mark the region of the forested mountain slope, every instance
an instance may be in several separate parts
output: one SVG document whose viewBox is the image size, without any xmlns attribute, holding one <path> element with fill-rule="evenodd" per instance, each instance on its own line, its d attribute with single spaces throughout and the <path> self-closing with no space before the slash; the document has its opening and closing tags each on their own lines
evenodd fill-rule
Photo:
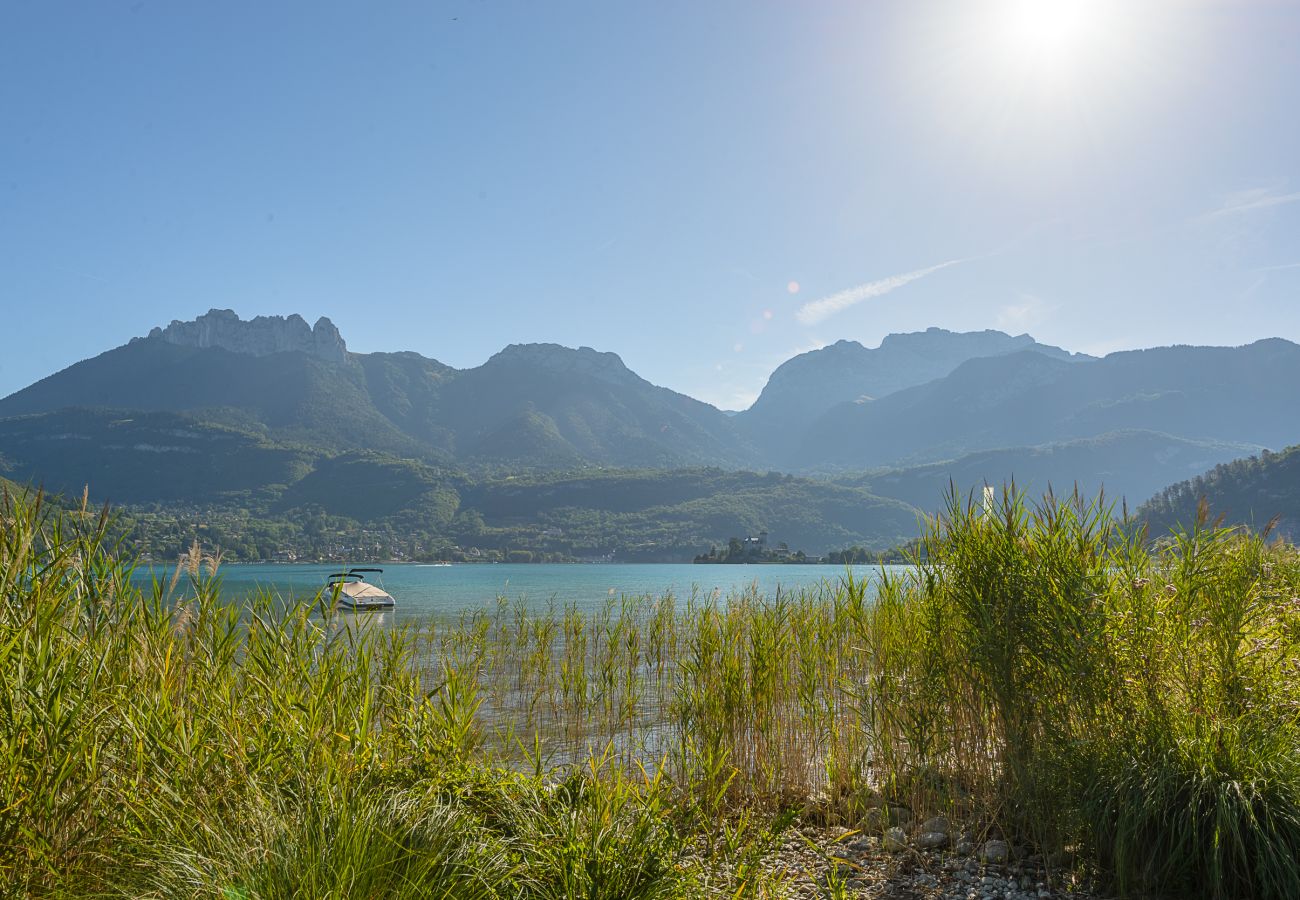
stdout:
<svg viewBox="0 0 1300 900">
<path fill-rule="evenodd" d="M 1293 446 L 1278 453 L 1267 452 L 1219 465 L 1205 473 L 1169 486 L 1152 497 L 1139 511 L 1140 517 L 1149 523 L 1155 534 L 1178 525 L 1188 525 L 1196 520 L 1201 500 L 1205 501 L 1210 515 L 1229 524 L 1263 528 L 1276 518 L 1279 531 L 1294 541 L 1300 537 L 1300 446 Z"/>
</svg>

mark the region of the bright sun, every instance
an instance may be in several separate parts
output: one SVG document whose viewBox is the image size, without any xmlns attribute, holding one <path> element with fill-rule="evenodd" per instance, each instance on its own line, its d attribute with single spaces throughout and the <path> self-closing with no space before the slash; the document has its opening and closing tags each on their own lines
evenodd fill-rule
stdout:
<svg viewBox="0 0 1300 900">
<path fill-rule="evenodd" d="M 1009 40 L 1025 52 L 1032 54 L 1052 54 L 1068 50 L 1072 43 L 1081 37 L 1081 33 L 1088 24 L 1083 4 L 1066 0 L 1037 0 L 1037 2 L 1024 2 L 1009 10 L 1007 27 Z"/>
<path fill-rule="evenodd" d="M 1122 130 L 1141 126 L 1132 114 L 1170 85 L 1188 67 L 1183 55 L 1198 41 L 1199 28 L 1180 10 L 1187 0 L 917 0 L 910 84 L 929 102 L 917 104 L 946 134 L 959 135 L 970 157 L 986 154 L 996 165 L 1012 168 L 1084 152 Z"/>
<path fill-rule="evenodd" d="M 1107 21 L 1113 8 L 1103 0 L 1008 0 L 993 13 L 990 38 L 996 52 L 1015 67 L 1032 70 L 1042 75 L 1063 74 L 1086 62 L 1084 58 L 1091 52 L 1099 50 L 1114 22 Z"/>
<path fill-rule="evenodd" d="M 1169 56 L 1175 5 L 1186 0 L 936 0 L 932 3 L 918 3 L 918 32 L 927 45 L 923 58 L 933 66 L 933 75 L 950 78 L 955 95 L 985 94 L 1004 98 L 1022 107 L 1040 101 L 1053 104 L 1064 98 L 1099 98 L 1117 86 L 1136 79 L 1152 62 Z"/>
</svg>

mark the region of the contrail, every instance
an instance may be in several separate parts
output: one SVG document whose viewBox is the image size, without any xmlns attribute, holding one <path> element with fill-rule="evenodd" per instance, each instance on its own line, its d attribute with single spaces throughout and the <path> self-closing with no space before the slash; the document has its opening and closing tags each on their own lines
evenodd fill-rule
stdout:
<svg viewBox="0 0 1300 900">
<path fill-rule="evenodd" d="M 1291 203 L 1300 202 L 1300 191 L 1282 195 L 1263 188 L 1239 192 L 1230 196 L 1220 208 L 1203 214 L 1192 220 L 1195 222 L 1206 222 L 1223 217 Z"/>
<path fill-rule="evenodd" d="M 973 257 L 950 260 L 925 268 L 877 280 L 844 290 L 805 304 L 796 313 L 796 318 L 804 325 L 815 324 L 865 300 L 882 296 L 907 284 L 945 268 L 970 261 Z"/>
</svg>

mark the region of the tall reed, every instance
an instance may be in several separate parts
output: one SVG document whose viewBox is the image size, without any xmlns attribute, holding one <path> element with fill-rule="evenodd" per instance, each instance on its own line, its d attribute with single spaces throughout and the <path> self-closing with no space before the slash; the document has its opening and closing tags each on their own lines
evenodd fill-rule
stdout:
<svg viewBox="0 0 1300 900">
<path fill-rule="evenodd" d="M 978 504 L 955 495 L 928 525 L 910 567 L 883 570 L 869 583 L 852 575 L 797 595 L 621 601 L 589 615 L 567 608 L 562 627 L 547 628 L 570 688 L 547 694 L 529 744 L 550 745 L 557 759 L 577 757 L 614 736 L 625 765 L 656 761 L 701 820 L 716 819 L 730 810 L 796 808 L 823 820 L 876 827 L 934 812 L 956 815 L 983 833 L 1003 834 L 1060 860 L 1073 852 L 1122 890 L 1281 897 L 1300 894 L 1297 773 L 1300 697 L 1300 559 L 1290 546 L 1198 522 L 1155 543 L 1099 500 L 1048 496 L 1036 505 L 1011 488 Z M 492 731 L 517 727 L 506 703 L 482 710 L 489 744 L 507 747 Z M 517 623 L 501 617 L 485 632 L 498 646 L 510 646 Z M 485 672 L 485 693 L 500 698 L 499 672 Z M 577 671 L 588 671 L 589 693 L 571 687 Z"/>
<path fill-rule="evenodd" d="M 3 497 L 0 519 L 0 881 L 20 894 L 282 897 L 354 895 L 584 897 L 762 896 L 778 889 L 760 858 L 792 816 L 872 830 L 939 812 L 1057 860 L 1073 858 L 1122 892 L 1221 897 L 1300 897 L 1300 556 L 1288 545 L 1200 521 L 1155 541 L 1098 501 L 1048 496 L 1036 505 L 1009 489 L 985 505 L 954 496 L 927 526 L 912 563 L 863 579 L 850 572 L 799 594 L 611 598 L 593 610 L 508 602 L 408 629 L 385 630 L 332 610 L 327 596 L 307 605 L 262 595 L 236 605 L 220 598 L 220 558 L 194 547 L 170 582 L 139 589 L 101 511 L 52 509 L 39 497 Z"/>
<path fill-rule="evenodd" d="M 327 595 L 308 605 L 261 594 L 236 605 L 220 599 L 219 555 L 187 552 L 172 581 L 137 587 L 125 555 L 110 543 L 108 513 L 50 507 L 41 496 L 0 495 L 0 894 L 19 896 L 295 897 L 634 898 L 699 896 L 709 880 L 702 864 L 690 860 L 688 838 L 663 816 L 665 787 L 654 778 L 619 774 L 613 765 L 573 770 L 560 781 L 494 768 L 483 755 L 481 675 L 494 648 L 478 617 L 438 636 L 455 651 L 429 663 L 426 635 L 368 627 L 366 620 L 335 613 Z M 532 686 L 551 665 L 550 636 L 531 627 L 523 684 Z"/>
</svg>

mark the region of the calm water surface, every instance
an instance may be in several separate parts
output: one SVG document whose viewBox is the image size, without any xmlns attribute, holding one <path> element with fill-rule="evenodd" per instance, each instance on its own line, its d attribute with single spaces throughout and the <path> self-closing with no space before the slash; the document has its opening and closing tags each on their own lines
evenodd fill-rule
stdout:
<svg viewBox="0 0 1300 900">
<path fill-rule="evenodd" d="M 766 596 L 829 582 L 833 584 L 845 578 L 846 567 L 825 566 L 646 564 L 462 564 L 446 566 L 411 564 L 383 564 L 383 576 L 371 576 L 396 598 L 396 610 L 359 614 L 383 618 L 383 622 L 407 622 L 458 613 L 465 610 L 494 608 L 500 595 L 541 610 L 553 602 L 558 608 L 570 604 L 590 610 L 618 596 L 663 595 L 670 592 L 678 598 L 717 596 L 722 597 L 753 589 Z M 329 573 L 341 570 L 336 565 L 226 564 L 221 569 L 223 592 L 234 600 L 261 588 L 286 596 L 310 596 L 320 589 Z M 879 575 L 879 566 L 854 566 L 853 577 L 875 582 Z M 146 580 L 154 573 L 165 579 L 171 576 L 171 569 L 141 570 L 137 576 Z"/>
</svg>

